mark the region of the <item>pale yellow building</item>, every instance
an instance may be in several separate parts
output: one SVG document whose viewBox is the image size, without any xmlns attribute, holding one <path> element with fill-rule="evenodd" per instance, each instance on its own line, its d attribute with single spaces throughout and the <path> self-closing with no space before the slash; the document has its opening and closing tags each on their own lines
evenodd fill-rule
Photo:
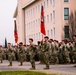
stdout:
<svg viewBox="0 0 76 75">
<path fill-rule="evenodd" d="M 65 30 L 69 29 L 69 24 L 68 22 L 70 13 L 75 11 L 76 9 L 75 5 L 76 1 L 76 0 L 18 0 L 18 4 L 16 10 L 14 14 L 14 18 L 16 18 L 18 31 L 19 41 L 19 42 L 21 41 L 27 44 L 29 44 L 28 40 L 29 38 L 33 38 L 34 39 L 34 43 L 37 44 L 37 41 L 42 39 L 42 34 L 40 32 L 40 21 L 41 17 L 40 19 L 41 15 L 41 5 L 45 6 L 44 7 L 45 23 L 46 35 L 50 37 L 49 38 L 55 39 L 59 41 L 60 41 L 65 38 L 68 38 L 69 36 L 69 31 L 66 32 L 63 30 L 67 29 Z M 65 36 L 66 35 L 68 36 Z"/>
</svg>

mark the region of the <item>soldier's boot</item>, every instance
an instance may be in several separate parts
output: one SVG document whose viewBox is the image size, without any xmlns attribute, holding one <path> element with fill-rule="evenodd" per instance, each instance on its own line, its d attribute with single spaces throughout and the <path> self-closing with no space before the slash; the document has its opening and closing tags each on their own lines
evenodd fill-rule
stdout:
<svg viewBox="0 0 76 75">
<path fill-rule="evenodd" d="M 9 62 L 11 63 L 7 66 L 12 66 L 12 62 Z"/>
<path fill-rule="evenodd" d="M 43 60 L 42 62 L 41 60 L 39 64 L 44 64 Z"/>
<path fill-rule="evenodd" d="M 23 63 L 21 61 L 19 66 L 23 66 Z"/>
<path fill-rule="evenodd" d="M 32 68 L 29 69 L 31 70 L 35 70 L 35 64 L 32 64 Z"/>
<path fill-rule="evenodd" d="M 75 68 L 76 66 L 76 65 L 74 66 Z"/>
<path fill-rule="evenodd" d="M 44 68 L 45 70 L 50 68 L 48 67 Z"/>
<path fill-rule="evenodd" d="M 47 67 L 43 69 L 50 69 L 49 66 L 50 65 L 46 66 Z"/>
<path fill-rule="evenodd" d="M 30 70 L 35 70 L 35 67 L 31 67 L 33 68 L 30 68 Z"/>
<path fill-rule="evenodd" d="M 1 63 L 3 63 L 3 60 L 1 60 Z"/>
</svg>

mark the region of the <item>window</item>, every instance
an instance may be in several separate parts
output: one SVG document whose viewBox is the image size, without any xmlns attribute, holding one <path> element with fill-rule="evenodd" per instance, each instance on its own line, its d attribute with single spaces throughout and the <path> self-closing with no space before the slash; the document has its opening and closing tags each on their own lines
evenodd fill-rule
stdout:
<svg viewBox="0 0 76 75">
<path fill-rule="evenodd" d="M 53 11 L 53 21 L 55 24 L 55 11 Z"/>
<path fill-rule="evenodd" d="M 47 7 L 48 5 L 48 0 L 47 1 Z"/>
<path fill-rule="evenodd" d="M 29 11 L 29 18 L 30 16 L 30 9 Z"/>
<path fill-rule="evenodd" d="M 36 32 L 36 39 L 38 39 L 38 34 Z"/>
<path fill-rule="evenodd" d="M 70 0 L 64 0 L 64 2 L 68 2 Z"/>
<path fill-rule="evenodd" d="M 47 15 L 47 22 L 49 22 L 49 15 Z"/>
<path fill-rule="evenodd" d="M 37 12 L 37 5 L 36 7 L 36 14 Z"/>
<path fill-rule="evenodd" d="M 45 7 L 45 1 L 44 3 L 44 9 Z"/>
<path fill-rule="evenodd" d="M 50 21 L 52 21 L 52 14 L 50 14 Z"/>
<path fill-rule="evenodd" d="M 41 38 L 40 35 L 40 31 L 39 34 L 39 40 Z"/>
<path fill-rule="evenodd" d="M 40 5 L 38 5 L 38 12 L 40 9 Z"/>
<path fill-rule="evenodd" d="M 50 0 L 50 5 L 52 5 L 52 0 Z"/>
<path fill-rule="evenodd" d="M 55 28 L 53 29 L 54 31 L 54 40 L 55 38 Z"/>
<path fill-rule="evenodd" d="M 53 0 L 53 6 L 55 6 L 55 0 Z"/>
<path fill-rule="evenodd" d="M 38 19 L 38 25 L 40 25 L 40 19 Z"/>
<path fill-rule="evenodd" d="M 47 35 L 49 38 L 49 30 L 47 30 Z"/>
<path fill-rule="evenodd" d="M 69 26 L 64 26 L 64 32 L 65 38 L 69 38 Z"/>
<path fill-rule="evenodd" d="M 34 35 L 34 40 L 35 38 L 35 33 Z"/>
<path fill-rule="evenodd" d="M 36 27 L 37 25 L 37 19 L 36 21 Z"/>
<path fill-rule="evenodd" d="M 53 35 L 52 30 L 51 28 L 51 37 Z"/>
<path fill-rule="evenodd" d="M 64 8 L 64 20 L 69 20 L 69 8 Z"/>
<path fill-rule="evenodd" d="M 29 30 L 30 28 L 30 22 L 29 24 Z"/>
<path fill-rule="evenodd" d="M 32 15 L 32 8 L 31 10 L 31 17 Z"/>
</svg>

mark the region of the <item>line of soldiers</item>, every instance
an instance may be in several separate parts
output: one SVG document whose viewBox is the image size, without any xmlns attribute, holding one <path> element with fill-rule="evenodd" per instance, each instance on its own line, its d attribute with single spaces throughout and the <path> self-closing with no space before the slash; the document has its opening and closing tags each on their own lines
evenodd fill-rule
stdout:
<svg viewBox="0 0 76 75">
<path fill-rule="evenodd" d="M 9 44 L 8 42 L 8 48 L 2 48 L 4 47 L 0 46 L 0 60 L 2 64 L 4 58 L 4 60 L 7 59 L 8 59 L 9 63 L 8 67 L 9 66 L 12 66 L 12 61 L 16 60 L 20 62 L 20 65 L 18 66 L 22 66 L 24 61 L 27 61 L 29 58 L 29 60 L 31 64 L 32 68 L 29 69 L 35 69 L 35 59 L 37 60 L 38 58 L 41 64 L 45 64 L 47 66 L 43 69 L 47 69 L 51 68 L 48 66 L 51 64 L 65 64 L 72 63 L 76 63 L 76 35 L 73 36 L 74 42 L 70 41 L 69 42 L 66 40 L 62 40 L 62 42 L 58 42 L 57 40 L 49 39 L 49 37 L 47 36 L 44 37 L 44 40 L 40 41 L 38 41 L 38 45 L 37 46 L 33 44 L 33 39 L 31 38 L 29 38 L 29 43 L 31 43 L 27 46 L 22 44 L 24 43 L 20 42 L 17 46 L 12 47 L 10 42 Z M 75 66 L 76 68 L 76 65 Z"/>
</svg>

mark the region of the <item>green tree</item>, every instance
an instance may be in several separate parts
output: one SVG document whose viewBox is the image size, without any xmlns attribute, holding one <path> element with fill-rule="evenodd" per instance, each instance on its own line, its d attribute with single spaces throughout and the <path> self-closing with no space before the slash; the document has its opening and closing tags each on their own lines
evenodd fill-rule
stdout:
<svg viewBox="0 0 76 75">
<path fill-rule="evenodd" d="M 7 39 L 5 37 L 5 48 L 7 48 Z"/>
<path fill-rule="evenodd" d="M 69 18 L 69 28 L 70 36 L 70 40 L 73 40 L 73 35 L 75 35 L 76 33 L 76 11 L 73 13 L 72 11 Z"/>
</svg>

